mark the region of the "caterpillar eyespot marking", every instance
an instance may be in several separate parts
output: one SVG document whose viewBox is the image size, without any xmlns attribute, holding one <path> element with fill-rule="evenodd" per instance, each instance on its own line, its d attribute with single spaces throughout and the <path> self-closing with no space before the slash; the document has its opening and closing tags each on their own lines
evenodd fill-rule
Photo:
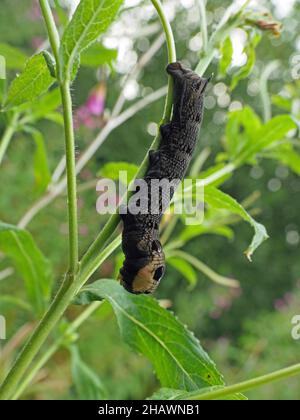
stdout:
<svg viewBox="0 0 300 420">
<path fill-rule="evenodd" d="M 192 71 L 186 68 L 179 62 L 175 62 L 167 66 L 167 72 L 172 77 L 174 82 L 173 115 L 170 123 L 162 125 L 160 129 L 162 139 L 158 150 L 149 152 L 149 165 L 144 180 L 148 186 L 147 199 L 151 189 L 150 185 L 152 180 L 166 180 L 170 182 L 174 180 L 183 180 L 190 162 L 196 145 L 197 139 L 203 116 L 203 107 L 204 95 L 209 79 L 202 78 Z M 168 202 L 164 202 L 164 198 L 159 192 L 159 211 L 154 214 L 149 207 L 146 213 L 131 214 L 129 205 L 126 214 L 121 215 L 123 222 L 122 247 L 125 257 L 120 273 L 119 280 L 126 290 L 135 294 L 149 294 L 155 291 L 165 273 L 165 257 L 159 237 L 159 225 L 164 211 L 176 189 L 172 188 Z"/>
</svg>

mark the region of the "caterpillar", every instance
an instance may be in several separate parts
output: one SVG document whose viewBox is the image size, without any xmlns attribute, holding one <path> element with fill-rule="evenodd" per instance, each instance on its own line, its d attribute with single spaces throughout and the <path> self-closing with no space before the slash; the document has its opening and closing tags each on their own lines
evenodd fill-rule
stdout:
<svg viewBox="0 0 300 420">
<path fill-rule="evenodd" d="M 148 188 L 142 193 L 139 202 L 145 202 L 147 211 L 134 214 L 133 210 L 129 204 L 121 216 L 123 222 L 122 247 L 125 258 L 119 277 L 120 282 L 127 291 L 136 294 L 149 294 L 155 291 L 165 272 L 165 257 L 159 237 L 159 226 L 164 211 L 167 207 L 175 191 L 177 185 L 184 177 L 192 157 L 196 145 L 197 139 L 203 116 L 203 107 L 204 93 L 209 80 L 202 78 L 194 72 L 186 68 L 178 61 L 167 65 L 167 72 L 172 78 L 174 82 L 173 109 L 173 114 L 171 122 L 160 127 L 161 137 L 161 142 L 158 150 L 149 152 L 149 165 L 143 180 Z M 160 180 L 175 181 L 167 198 L 164 194 L 159 193 L 157 201 L 158 209 L 154 212 L 150 206 L 152 195 L 151 185 L 152 180 Z M 136 193 L 140 188 L 136 187 Z"/>
</svg>

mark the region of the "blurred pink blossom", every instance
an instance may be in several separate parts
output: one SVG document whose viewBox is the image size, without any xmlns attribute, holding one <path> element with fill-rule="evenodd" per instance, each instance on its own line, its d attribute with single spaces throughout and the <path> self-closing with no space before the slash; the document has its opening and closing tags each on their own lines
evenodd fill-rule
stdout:
<svg viewBox="0 0 300 420">
<path fill-rule="evenodd" d="M 276 299 L 274 303 L 274 305 L 275 309 L 282 312 L 286 307 L 286 302 L 282 299 Z"/>
<path fill-rule="evenodd" d="M 212 311 L 211 311 L 209 315 L 210 315 L 210 318 L 215 319 L 215 320 L 220 318 L 222 314 L 223 313 L 219 310 L 214 310 Z"/>
<path fill-rule="evenodd" d="M 230 298 L 223 296 L 221 296 L 216 299 L 215 303 L 218 308 L 225 310 L 230 308 L 232 304 L 232 303 Z"/>
<path fill-rule="evenodd" d="M 82 225 L 80 225 L 79 228 L 79 234 L 82 236 L 87 236 L 89 232 L 89 230 L 88 225 L 84 224 Z"/>
<path fill-rule="evenodd" d="M 44 42 L 44 39 L 42 37 L 36 36 L 31 39 L 31 44 L 32 48 L 36 50 L 39 49 Z"/>
<path fill-rule="evenodd" d="M 94 129 L 100 126 L 100 122 L 98 118 L 103 114 L 105 106 L 106 92 L 106 87 L 105 83 L 101 82 L 91 92 L 85 104 L 78 108 L 75 114 L 75 126 L 77 129 L 82 125 L 90 129 Z"/>
<path fill-rule="evenodd" d="M 28 12 L 28 16 L 31 21 L 36 21 L 41 19 L 41 10 L 39 5 L 37 1 L 34 1 L 29 11 Z"/>
</svg>

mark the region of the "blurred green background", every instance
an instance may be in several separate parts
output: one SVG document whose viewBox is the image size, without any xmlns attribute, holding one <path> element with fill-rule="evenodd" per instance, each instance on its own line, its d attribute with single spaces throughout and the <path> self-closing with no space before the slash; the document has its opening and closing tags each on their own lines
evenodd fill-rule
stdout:
<svg viewBox="0 0 300 420">
<path fill-rule="evenodd" d="M 196 287 L 192 292 L 183 277 L 170 267 L 157 293 L 157 298 L 170 300 L 174 311 L 180 320 L 193 330 L 224 375 L 227 383 L 232 383 L 299 362 L 300 343 L 291 339 L 291 318 L 299 312 L 300 284 L 299 234 L 300 218 L 300 178 L 274 161 L 262 161 L 254 167 L 242 167 L 222 188 L 241 202 L 255 190 L 261 193 L 256 205 L 261 213 L 255 217 L 265 225 L 271 238 L 260 247 L 251 265 L 243 255 L 251 235 L 250 227 L 244 223 L 236 224 L 234 240 L 212 235 L 200 237 L 187 245 L 186 251 L 196 256 L 222 274 L 236 278 L 241 282 L 241 289 L 237 293 L 213 283 L 200 273 Z M 267 63 L 275 59 L 280 60 L 280 67 L 268 85 L 272 94 L 277 95 L 291 81 L 291 59 L 296 54 L 300 55 L 300 1 L 271 0 L 262 2 L 284 26 L 282 35 L 279 39 L 264 37 L 257 50 L 257 61 L 251 76 L 241 83 L 224 106 L 212 86 L 208 94 L 214 100 L 206 111 L 198 151 L 209 145 L 212 152 L 206 165 L 213 163 L 213 159 L 222 149 L 221 144 L 226 123 L 226 114 L 232 101 L 251 105 L 260 116 L 262 109 L 258 85 L 259 76 Z M 158 386 L 150 364 L 142 357 L 135 354 L 121 341 L 115 319 L 108 307 L 96 314 L 81 328 L 78 343 L 82 358 L 98 374 L 111 399 L 140 399 L 151 395 Z M 107 45 L 119 47 L 119 57 L 107 80 L 106 113 L 111 109 L 119 92 L 121 80 L 139 56 L 159 34 L 157 20 L 150 5 L 146 6 L 147 13 L 141 13 L 139 7 L 147 2 L 128 1 L 128 7 L 107 36 Z M 21 134 L 14 137 L 0 171 L 0 220 L 16 224 L 37 197 L 34 192 L 33 155 L 34 145 L 30 137 Z M 164 102 L 160 100 L 143 110 L 113 132 L 78 178 L 79 185 L 93 179 L 102 166 L 108 161 L 124 161 L 139 164 L 152 140 L 150 124 L 160 120 Z M 45 32 L 36 1 L 2 0 L 0 12 L 0 41 L 19 48 L 28 55 L 32 55 L 45 39 Z M 29 229 L 40 247 L 53 264 L 57 279 L 66 268 L 67 231 L 66 226 L 66 197 L 62 195 L 41 211 L 29 225 Z M 26 394 L 26 398 L 43 399 L 74 398 L 69 362 L 69 352 L 61 349 L 44 368 Z M 177 13 L 172 23 L 177 43 L 178 56 L 193 65 L 198 61 L 194 46 L 199 32 L 199 24 L 193 0 L 168 1 L 170 15 Z M 84 250 L 106 219 L 95 212 L 97 193 L 93 188 L 79 193 L 80 247 Z M 143 71 L 132 100 L 143 95 L 148 88 L 157 89 L 165 84 L 166 50 L 163 46 Z M 300 382 L 298 377 L 282 383 L 269 385 L 246 394 L 252 399 L 300 399 Z M 38 126 L 45 136 L 50 169 L 55 168 L 64 151 L 62 126 L 43 120 Z M 83 66 L 73 88 L 74 109 L 85 103 L 90 91 L 104 75 Z M 0 311 L 7 319 L 8 339 L 33 321 L 26 312 L 10 304 L 0 303 Z M 14 273 L 0 281 L 0 292 L 25 298 L 22 280 Z M 216 24 L 231 2 L 227 1 L 210 0 L 208 4 L 209 30 Z M 78 155 L 93 139 L 99 130 L 81 126 L 75 131 Z M 110 277 L 115 269 L 112 257 L 93 278 Z M 80 309 L 73 305 L 66 315 L 72 320 Z M 217 62 L 213 62 L 206 74 L 217 74 Z M 0 272 L 9 266 L 9 260 L 0 259 Z M 0 133 L 4 128 L 5 121 L 0 120 Z M 13 78 L 16 71 L 9 71 L 8 78 Z M 281 111 L 273 106 L 274 116 Z M 300 87 L 298 83 L 296 91 L 299 97 Z M 126 30 L 132 24 L 132 31 Z"/>
</svg>

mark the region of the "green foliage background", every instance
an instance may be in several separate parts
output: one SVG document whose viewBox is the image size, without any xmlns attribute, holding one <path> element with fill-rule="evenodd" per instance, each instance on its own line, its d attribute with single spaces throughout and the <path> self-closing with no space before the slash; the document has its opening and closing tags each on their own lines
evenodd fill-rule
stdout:
<svg viewBox="0 0 300 420">
<path fill-rule="evenodd" d="M 262 211 L 257 218 L 265 225 L 271 237 L 256 253 L 252 265 L 245 258 L 242 251 L 247 248 L 251 233 L 248 224 L 240 223 L 234 227 L 235 235 L 234 240 L 212 235 L 199 237 L 185 246 L 185 251 L 194 255 L 222 274 L 236 278 L 241 282 L 240 294 L 214 284 L 197 272 L 197 285 L 192 292 L 188 290 L 187 283 L 177 271 L 170 266 L 157 294 L 157 298 L 170 300 L 174 312 L 201 340 L 204 347 L 212 357 L 229 384 L 299 362 L 299 342 L 293 341 L 290 334 L 292 316 L 298 312 L 300 262 L 299 257 L 299 242 L 293 245 L 286 241 L 287 231 L 300 229 L 300 179 L 291 170 L 285 171 L 277 161 L 266 160 L 257 163 L 256 171 L 260 176 L 254 178 L 251 166 L 243 166 L 224 185 L 223 190 L 241 201 L 255 191 L 260 191 L 260 197 L 254 205 Z M 82 358 L 98 375 L 110 398 L 119 399 L 140 399 L 150 395 L 159 387 L 151 366 L 146 359 L 133 353 L 121 340 L 112 310 L 106 304 L 81 329 L 78 344 Z M 20 134 L 14 138 L 1 169 L 0 220 L 16 223 L 37 197 L 34 189 L 33 154 L 35 144 L 28 135 Z M 232 94 L 232 99 L 251 106 L 261 116 L 262 107 L 259 95 L 249 95 L 249 84 L 256 82 L 264 66 L 275 58 L 282 64 L 269 86 L 271 93 L 276 96 L 291 79 L 289 59 L 299 46 L 300 20 L 300 4 L 296 1 L 292 13 L 283 20 L 284 28 L 280 39 L 264 37 L 257 50 L 257 61 L 251 75 L 239 84 Z M 160 120 L 163 104 L 162 100 L 156 102 L 113 132 L 98 152 L 96 158 L 79 177 L 79 185 L 96 173 L 108 161 L 126 161 L 139 164 L 152 139 L 147 130 L 147 123 Z M 60 196 L 37 216 L 30 225 L 30 231 L 40 247 L 54 265 L 56 279 L 66 268 L 65 256 L 67 247 L 65 196 Z M 0 41 L 19 48 L 30 56 L 34 51 L 32 40 L 37 37 L 44 37 L 44 28 L 41 20 L 31 20 L 30 13 L 33 1 L 2 0 L 0 14 Z M 25 398 L 76 398 L 75 386 L 71 378 L 70 353 L 63 349 L 56 353 L 26 394 Z M 96 191 L 90 190 L 80 193 L 79 213 L 82 251 L 95 235 L 105 218 L 98 216 L 95 211 Z M 215 121 L 227 111 L 216 106 L 206 111 L 198 151 L 209 145 L 213 156 L 222 151 L 221 141 L 224 136 L 226 119 L 220 125 Z M 53 170 L 63 153 L 63 132 L 61 126 L 42 120 L 37 126 L 45 138 L 50 169 Z M 299 377 L 283 383 L 269 385 L 251 392 L 248 396 L 257 399 L 299 399 L 300 391 Z M 182 8 L 173 23 L 179 57 L 185 57 L 189 41 L 199 30 L 196 22 L 188 24 L 188 9 Z M 165 84 L 166 50 L 163 46 L 144 71 L 140 84 L 155 89 Z M 75 109 L 85 102 L 88 92 L 97 82 L 94 69 L 83 67 L 74 84 L 73 98 Z M 7 317 L 9 336 L 13 336 L 24 324 L 33 321 L 26 311 L 0 300 L 0 313 Z M 14 274 L 0 282 L 1 295 L 10 295 L 25 300 L 23 284 L 18 274 Z M 108 81 L 106 108 L 112 107 L 119 91 L 119 76 L 116 71 Z M 82 127 L 77 133 L 78 151 L 85 149 L 96 133 Z M 216 18 L 231 2 L 215 0 L 209 1 L 208 10 Z M 110 277 L 114 270 L 114 260 L 110 259 L 93 278 Z M 269 181 L 275 178 L 281 181 L 281 188 L 275 192 L 268 189 Z M 67 317 L 72 320 L 80 310 L 76 305 L 68 310 Z M 188 52 L 190 63 L 197 63 L 196 53 Z M 213 62 L 207 73 L 217 73 L 217 63 Z M 265 1 L 266 6 L 275 12 L 273 2 Z M 7 260 L 1 259 L 0 270 L 7 267 Z M 283 111 L 273 106 L 274 115 Z M 297 97 L 300 91 L 300 85 L 295 83 Z M 0 132 L 4 129 L 5 121 L 0 121 Z M 7 360 L 2 362 L 3 373 L 7 366 Z M 206 164 L 208 168 L 213 162 L 211 157 Z M 8 74 L 11 79 L 15 73 L 12 69 Z M 230 84 L 230 76 L 225 80 Z"/>
</svg>

